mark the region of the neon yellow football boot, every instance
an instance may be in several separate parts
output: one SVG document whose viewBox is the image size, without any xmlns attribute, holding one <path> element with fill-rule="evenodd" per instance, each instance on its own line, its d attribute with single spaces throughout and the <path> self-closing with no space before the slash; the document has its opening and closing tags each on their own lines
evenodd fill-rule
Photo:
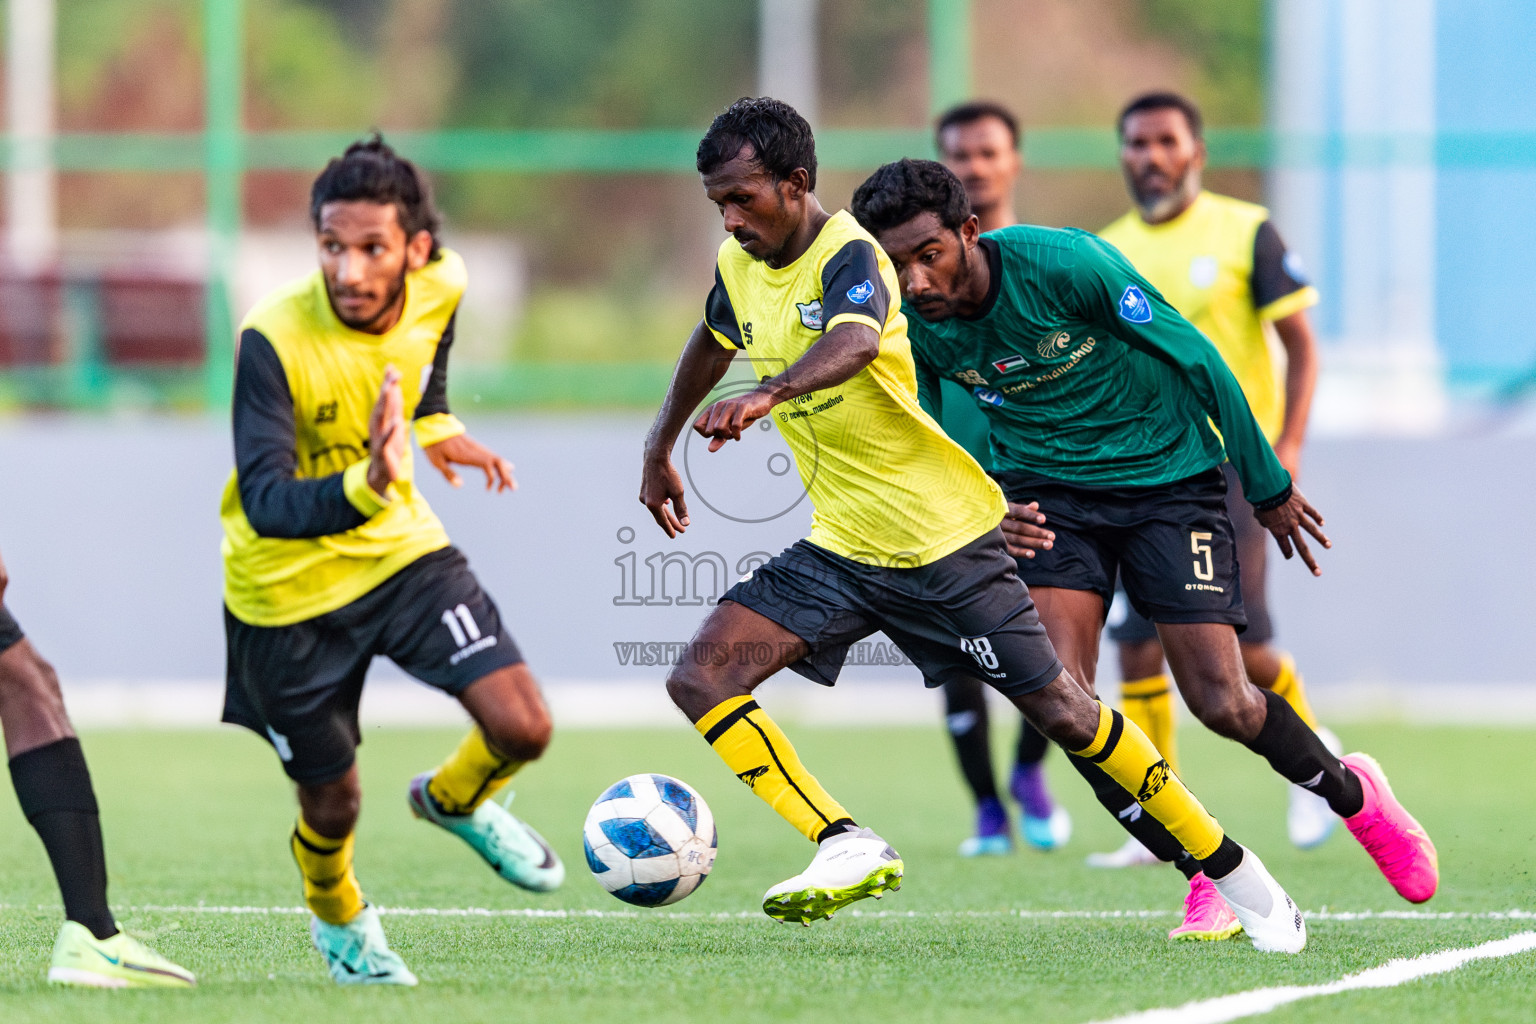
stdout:
<svg viewBox="0 0 1536 1024">
<path fill-rule="evenodd" d="M 106 939 L 97 939 L 84 925 L 66 920 L 57 937 L 47 980 L 53 984 L 101 988 L 183 988 L 195 986 L 196 980 L 193 973 L 166 959 L 122 931 Z"/>
</svg>

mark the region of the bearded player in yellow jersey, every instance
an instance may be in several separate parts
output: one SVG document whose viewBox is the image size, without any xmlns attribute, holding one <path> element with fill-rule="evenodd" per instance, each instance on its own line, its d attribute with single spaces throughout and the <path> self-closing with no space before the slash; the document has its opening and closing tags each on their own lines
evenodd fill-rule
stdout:
<svg viewBox="0 0 1536 1024">
<path fill-rule="evenodd" d="M 1203 190 L 1201 178 L 1206 159 L 1200 111 L 1190 100 L 1174 93 L 1149 93 L 1131 101 L 1118 121 L 1122 169 L 1136 208 L 1101 231 L 1175 308 L 1211 338 L 1240 383 L 1255 417 L 1284 467 L 1296 478 L 1318 367 L 1318 353 L 1306 312 L 1319 299 L 1295 255 L 1287 250 L 1263 207 Z M 1227 464 L 1228 498 L 1248 625 L 1239 642 L 1249 680 L 1284 697 L 1336 755 L 1343 749 L 1332 732 L 1319 726 L 1292 657 L 1272 645 L 1273 629 L 1265 592 L 1266 539 Z M 1122 676 L 1122 709 L 1142 727 L 1176 767 L 1174 705 L 1156 628 L 1123 601 L 1127 617 L 1110 630 L 1118 645 Z M 1307 849 L 1325 841 L 1338 821 L 1324 800 L 1300 786 L 1292 785 L 1288 823 L 1292 843 Z M 1123 866 L 1151 859 L 1132 839 L 1118 851 L 1089 857 L 1096 866 Z M 1283 381 L 1269 337 L 1273 332 L 1285 354 Z"/>
<path fill-rule="evenodd" d="M 552 729 L 539 689 L 497 611 L 413 482 L 407 420 L 431 464 L 458 487 L 455 463 L 484 471 L 488 491 L 514 488 L 511 464 L 470 438 L 447 406 L 447 364 L 467 272 L 459 255 L 438 246 L 438 220 L 426 181 L 376 135 L 331 161 L 314 183 L 310 201 L 321 270 L 279 289 L 257 304 L 242 323 L 234 393 L 234 467 L 223 497 L 227 687 L 223 720 L 250 728 L 270 742 L 297 789 L 299 815 L 290 842 L 311 910 L 311 937 L 337 983 L 415 985 L 416 978 L 386 941 L 375 909 L 365 901 L 353 868 L 353 836 L 362 797 L 354 750 L 360 741 L 357 712 L 366 670 L 374 656 L 387 656 L 414 677 L 457 698 L 477 724 L 438 769 L 415 777 L 406 795 L 412 813 L 461 837 L 505 879 L 529 890 L 547 891 L 561 884 L 564 868 L 542 838 L 490 798 L 524 764 L 541 755 Z"/>
<path fill-rule="evenodd" d="M 640 498 L 670 538 L 686 530 L 690 521 L 672 449 L 688 423 L 716 452 L 761 419 L 774 423 L 790 447 L 813 507 L 812 532 L 727 590 L 667 677 L 668 693 L 731 771 L 818 848 L 807 870 L 768 889 L 762 907 L 774 919 L 811 924 L 847 904 L 898 888 L 905 867 L 894 849 L 835 800 L 803 766 L 786 736 L 753 697 L 757 686 L 783 667 L 833 686 L 850 645 L 882 629 L 936 686 L 960 674 L 983 679 L 1010 699 L 1044 735 L 1098 764 L 1203 865 L 1261 950 L 1296 952 L 1306 941 L 1301 915 L 1254 855 L 1232 841 L 1164 763 L 1137 726 L 1090 698 L 1057 659 L 998 527 L 1006 507 L 1000 489 L 921 407 L 895 270 L 886 255 L 846 211 L 829 215 L 817 201 L 814 139 L 806 121 L 785 103 L 762 97 L 739 100 L 715 119 L 698 147 L 696 167 L 731 236 L 722 244 L 704 314 L 685 346 L 645 447 Z M 745 352 L 760 383 L 750 392 L 700 408 L 738 352 Z M 742 649 L 769 653 L 769 658 L 737 656 Z"/>
</svg>

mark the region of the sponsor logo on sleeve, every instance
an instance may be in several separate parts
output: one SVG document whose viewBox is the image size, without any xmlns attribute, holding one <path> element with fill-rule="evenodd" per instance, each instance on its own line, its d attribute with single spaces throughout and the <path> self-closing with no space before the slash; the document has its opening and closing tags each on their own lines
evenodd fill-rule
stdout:
<svg viewBox="0 0 1536 1024">
<path fill-rule="evenodd" d="M 1006 374 L 1014 370 L 1021 369 L 1028 366 L 1028 362 L 1023 356 L 1016 354 L 1010 354 L 1004 358 L 993 362 L 993 366 L 1000 374 Z"/>
<path fill-rule="evenodd" d="M 857 304 L 865 304 L 874 294 L 874 287 L 870 279 L 849 289 L 846 295 L 850 302 Z"/>
<path fill-rule="evenodd" d="M 1292 251 L 1287 251 L 1282 260 L 1282 265 L 1286 272 L 1296 283 L 1304 286 L 1310 284 L 1310 279 L 1304 264 L 1299 255 Z"/>
<path fill-rule="evenodd" d="M 822 329 L 824 320 L 822 303 L 820 299 L 814 299 L 808 303 L 795 303 L 802 323 L 807 328 L 818 331 Z"/>
<path fill-rule="evenodd" d="M 1133 323 L 1142 324 L 1151 322 L 1153 318 L 1152 306 L 1137 285 L 1129 285 L 1121 297 L 1118 304 L 1119 314 L 1123 320 Z"/>
<path fill-rule="evenodd" d="M 1003 406 L 1005 403 L 1005 398 L 1000 392 L 996 390 L 978 387 L 974 389 L 974 395 L 980 401 L 993 406 Z"/>
</svg>

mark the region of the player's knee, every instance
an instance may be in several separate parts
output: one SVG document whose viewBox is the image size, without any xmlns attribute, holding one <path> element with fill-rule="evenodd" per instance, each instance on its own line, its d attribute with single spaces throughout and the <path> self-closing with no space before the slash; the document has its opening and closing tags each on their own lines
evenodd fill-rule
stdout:
<svg viewBox="0 0 1536 1024">
<path fill-rule="evenodd" d="M 673 667 L 667 678 L 666 687 L 669 696 L 675 705 L 692 721 L 696 721 L 721 701 L 714 699 L 714 688 L 701 672 L 690 666 L 680 664 Z"/>
<path fill-rule="evenodd" d="M 482 724 L 491 746 L 503 756 L 516 761 L 530 761 L 538 759 L 546 749 L 552 736 L 553 724 L 547 709 L 541 706 L 523 709 L 518 715 L 505 718 L 491 724 L 489 728 Z"/>
<path fill-rule="evenodd" d="M 13 711 L 36 712 L 44 711 L 62 713 L 63 705 L 58 676 L 53 666 L 28 645 L 24 644 L 6 662 L 5 671 L 0 672 L 0 706 Z"/>
<path fill-rule="evenodd" d="M 354 830 L 360 814 L 362 793 L 360 785 L 354 773 L 332 782 L 315 785 L 300 785 L 299 790 L 302 817 L 308 825 L 323 836 L 339 838 L 349 834 Z"/>
<path fill-rule="evenodd" d="M 1245 682 L 1239 686 L 1204 687 L 1189 704 L 1191 711 L 1202 724 L 1224 738 L 1239 740 L 1251 739 L 1262 725 L 1264 702 L 1247 699 L 1258 692 Z"/>
</svg>

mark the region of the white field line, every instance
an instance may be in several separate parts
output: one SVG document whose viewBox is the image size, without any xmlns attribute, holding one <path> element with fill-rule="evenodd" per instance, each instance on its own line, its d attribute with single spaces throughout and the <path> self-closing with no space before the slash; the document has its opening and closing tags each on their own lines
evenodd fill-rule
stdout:
<svg viewBox="0 0 1536 1024">
<path fill-rule="evenodd" d="M 770 920 L 759 911 L 719 912 L 714 913 L 641 909 L 621 910 L 537 908 L 422 908 L 377 906 L 379 914 L 401 917 L 517 918 L 546 919 L 654 919 L 708 921 Z M 1040 910 L 1014 909 L 937 911 L 911 911 L 851 909 L 840 912 L 840 917 L 901 920 L 982 919 L 1061 920 L 1122 920 L 1157 919 L 1178 916 L 1179 911 L 1159 909 L 1135 910 Z M 1315 922 L 1353 922 L 1373 920 L 1422 921 L 1479 920 L 1500 921 L 1536 921 L 1536 910 L 1435 912 L 1419 911 L 1334 911 L 1324 910 L 1303 912 L 1307 920 Z M 145 904 L 121 908 L 123 912 L 264 916 L 308 915 L 306 907 L 286 906 L 168 905 Z M 48 910 L 56 908 L 0 905 L 0 910 Z"/>
<path fill-rule="evenodd" d="M 1265 1013 L 1284 1005 L 1306 999 L 1362 989 L 1392 988 L 1422 978 L 1455 970 L 1472 961 L 1506 957 L 1536 949 L 1536 931 L 1528 931 L 1468 948 L 1453 949 L 1390 961 L 1379 966 L 1323 984 L 1302 986 L 1283 986 L 1250 990 L 1211 999 L 1191 1002 L 1178 1007 L 1153 1009 L 1110 1019 L 1095 1024 L 1219 1024 Z"/>
</svg>

